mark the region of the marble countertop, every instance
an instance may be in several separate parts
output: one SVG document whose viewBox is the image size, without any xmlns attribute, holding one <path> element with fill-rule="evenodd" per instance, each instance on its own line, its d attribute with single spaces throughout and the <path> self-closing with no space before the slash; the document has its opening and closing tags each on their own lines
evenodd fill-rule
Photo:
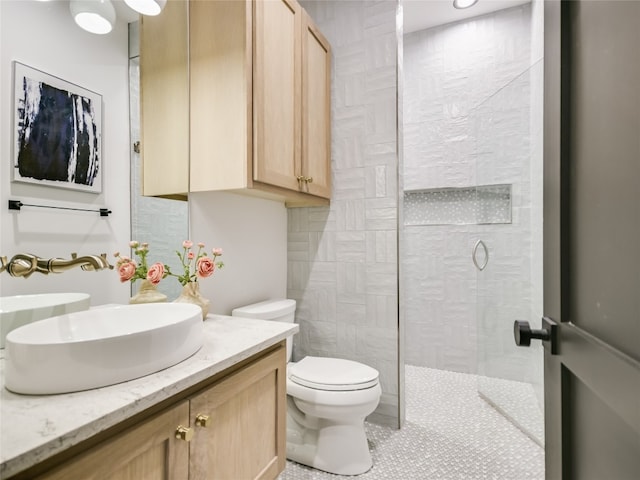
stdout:
<svg viewBox="0 0 640 480">
<path fill-rule="evenodd" d="M 4 389 L 4 358 L 0 358 L 0 379 L 2 383 L 0 395 L 0 478 L 7 478 L 28 468 L 115 425 L 192 386 L 279 342 L 298 331 L 298 325 L 228 316 L 209 315 L 204 323 L 204 345 L 195 355 L 176 365 L 156 373 L 138 379 L 102 388 L 68 394 L 32 396 L 14 394 Z"/>
</svg>

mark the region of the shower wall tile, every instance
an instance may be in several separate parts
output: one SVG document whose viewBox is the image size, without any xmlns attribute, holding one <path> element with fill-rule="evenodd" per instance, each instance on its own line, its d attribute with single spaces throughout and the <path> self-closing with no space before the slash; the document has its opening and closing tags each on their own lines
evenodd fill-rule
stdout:
<svg viewBox="0 0 640 480">
<path fill-rule="evenodd" d="M 397 128 L 397 78 L 396 1 L 323 1 L 302 1 L 304 7 L 332 44 L 332 157 L 333 187 L 331 205 L 325 208 L 289 209 L 289 262 L 288 295 L 298 301 L 296 320 L 302 329 L 294 340 L 294 360 L 308 355 L 328 355 L 360 361 L 379 370 L 383 392 L 380 405 L 373 417 L 376 422 L 398 425 L 398 345 L 397 181 L 398 151 Z"/>
<path fill-rule="evenodd" d="M 336 207 L 337 226 L 344 231 L 363 231 L 365 226 L 365 200 L 360 198 L 355 200 L 346 200 L 339 203 Z"/>
<path fill-rule="evenodd" d="M 311 231 L 309 234 L 309 242 L 308 246 L 309 250 L 313 256 L 312 260 L 319 262 L 336 262 L 335 232 L 331 231 L 323 232 L 319 232 Z"/>
<path fill-rule="evenodd" d="M 531 65 L 530 29 L 531 7 L 526 5 L 463 21 L 409 34 L 404 37 L 404 76 L 405 80 L 404 115 L 405 138 L 404 171 L 405 189 L 412 190 L 446 187 L 464 187 L 476 184 L 475 163 L 476 143 L 480 144 L 478 152 L 485 152 L 481 144 L 483 139 L 474 135 L 474 123 L 470 120 L 476 108 L 519 75 L 526 71 Z M 495 143 L 518 142 L 523 132 L 521 121 L 528 125 L 528 110 L 522 110 L 518 101 L 526 93 L 514 92 L 515 101 L 512 116 L 501 113 L 500 135 L 490 135 L 485 138 L 494 153 L 502 151 Z M 509 183 L 498 179 L 492 183 Z M 484 112 L 490 120 L 491 112 Z"/>
</svg>

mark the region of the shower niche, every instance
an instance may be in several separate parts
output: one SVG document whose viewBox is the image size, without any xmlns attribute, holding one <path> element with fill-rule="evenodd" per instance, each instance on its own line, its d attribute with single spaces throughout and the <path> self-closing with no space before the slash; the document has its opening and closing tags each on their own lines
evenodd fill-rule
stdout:
<svg viewBox="0 0 640 480">
<path fill-rule="evenodd" d="M 454 225 L 477 224 L 508 224 L 512 222 L 511 205 L 511 185 L 506 183 L 501 185 L 484 185 L 471 187 L 447 188 L 430 189 L 404 192 L 404 225 Z"/>
</svg>

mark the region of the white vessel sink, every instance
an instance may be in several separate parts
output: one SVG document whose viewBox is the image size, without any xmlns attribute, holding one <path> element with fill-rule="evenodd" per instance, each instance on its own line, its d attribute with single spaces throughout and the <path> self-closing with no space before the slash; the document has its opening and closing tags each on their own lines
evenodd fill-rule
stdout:
<svg viewBox="0 0 640 480">
<path fill-rule="evenodd" d="M 177 303 L 157 303 L 153 304 L 121 305 L 62 315 L 32 323 L 16 329 L 7 335 L 5 354 L 5 387 L 10 391 L 23 394 L 51 394 L 71 392 L 101 387 L 129 380 L 153 373 L 183 361 L 202 347 L 202 310 L 198 305 Z"/>
<path fill-rule="evenodd" d="M 47 294 L 21 295 L 5 297 L 0 297 L 0 348 L 4 348 L 6 335 L 11 331 L 24 325 L 47 318 L 64 314 L 87 310 L 90 306 L 90 295 L 83 293 L 51 293 Z"/>
</svg>

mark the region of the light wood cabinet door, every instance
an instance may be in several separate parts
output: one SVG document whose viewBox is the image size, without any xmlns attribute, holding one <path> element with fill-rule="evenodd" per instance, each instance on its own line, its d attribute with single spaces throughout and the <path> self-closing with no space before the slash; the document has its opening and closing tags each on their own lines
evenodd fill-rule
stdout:
<svg viewBox="0 0 640 480">
<path fill-rule="evenodd" d="M 190 480 L 259 480 L 275 479 L 285 468 L 286 416 L 286 349 L 282 345 L 279 349 L 222 380 L 204 392 L 191 399 L 191 411 L 192 425 L 198 415 L 207 415 L 209 420 L 206 426 L 195 426 L 195 434 L 190 446 Z"/>
<path fill-rule="evenodd" d="M 251 0 L 217 1 L 202 0 L 189 0 L 190 66 L 190 81 L 191 103 L 190 111 L 191 157 L 190 192 L 247 189 L 252 178 L 252 39 L 253 5 Z"/>
<path fill-rule="evenodd" d="M 174 198 L 201 191 L 232 191 L 282 200 L 289 206 L 328 205 L 331 187 L 330 136 L 330 46 L 296 0 L 239 0 L 221 1 L 199 0 L 170 0 L 163 15 L 143 19 L 141 30 L 142 145 L 144 194 Z M 175 44 L 165 45 L 168 38 L 176 39 Z"/>
<path fill-rule="evenodd" d="M 154 16 L 141 16 L 140 25 L 140 109 L 141 121 L 142 195 L 185 199 L 189 191 L 189 80 L 187 3 L 181 0 L 168 0 L 162 15 Z"/>
<path fill-rule="evenodd" d="M 40 476 L 35 480 L 68 480 L 72 479 L 95 480 L 154 480 L 158 479 L 187 480 L 189 473 L 189 445 L 187 441 L 176 439 L 175 433 L 178 426 L 189 426 L 189 403 L 185 401 L 176 406 L 88 450 L 72 460 L 49 472 Z"/>
<path fill-rule="evenodd" d="M 329 43 L 312 21 L 307 13 L 303 11 L 302 35 L 302 174 L 305 179 L 303 183 L 303 189 L 308 193 L 330 199 L 331 192 L 331 48 Z"/>
<path fill-rule="evenodd" d="M 302 10 L 299 4 L 294 0 L 259 0 L 254 3 L 255 14 L 254 21 L 254 149 L 253 180 L 295 191 L 299 190 L 301 135 L 301 43 L 300 39 Z"/>
</svg>

